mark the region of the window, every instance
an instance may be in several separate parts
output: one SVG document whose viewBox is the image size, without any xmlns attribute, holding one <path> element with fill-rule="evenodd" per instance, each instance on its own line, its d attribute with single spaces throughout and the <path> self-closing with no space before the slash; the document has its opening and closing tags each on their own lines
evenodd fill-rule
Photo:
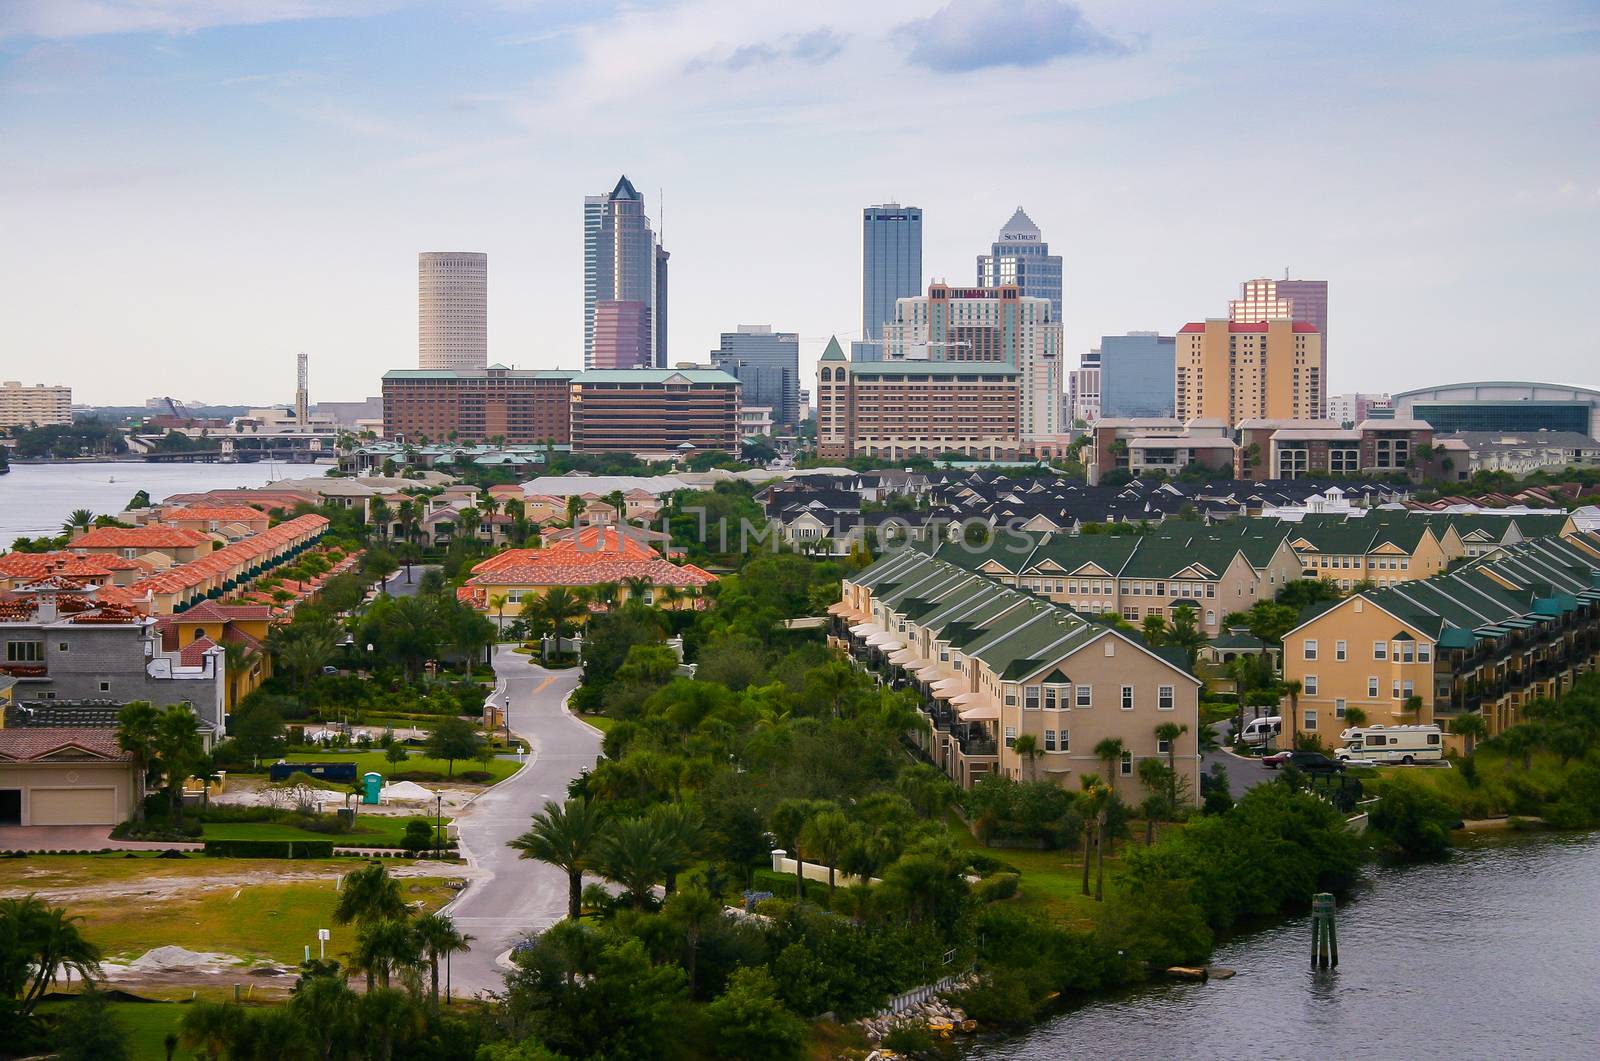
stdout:
<svg viewBox="0 0 1600 1061">
<path fill-rule="evenodd" d="M 1080 684 L 1076 686 L 1075 705 L 1078 708 L 1092 708 L 1092 685 L 1086 684 Z"/>
<path fill-rule="evenodd" d="M 1314 639 L 1308 639 L 1303 641 L 1303 659 L 1307 661 L 1315 661 L 1318 657 L 1318 641 Z"/>
<path fill-rule="evenodd" d="M 1004 741 L 1006 748 L 1013 748 L 1016 740 L 1016 727 L 1011 725 L 1007 725 L 1004 730 Z"/>
<path fill-rule="evenodd" d="M 1065 729 L 1061 729 L 1058 734 L 1059 746 L 1058 750 L 1062 752 L 1069 752 L 1069 731 Z"/>
<path fill-rule="evenodd" d="M 1303 712 L 1303 722 L 1304 728 L 1311 730 L 1315 730 L 1317 726 L 1317 710 L 1307 710 Z"/>
<path fill-rule="evenodd" d="M 1024 687 L 1024 710 L 1040 710 L 1040 687 L 1036 685 L 1029 685 Z"/>
<path fill-rule="evenodd" d="M 44 658 L 43 641 L 9 641 L 6 647 L 6 661 L 13 663 L 33 663 L 42 662 Z"/>
<path fill-rule="evenodd" d="M 1162 685 L 1158 687 L 1158 710 L 1173 710 L 1175 706 L 1175 700 L 1174 687 L 1170 685 Z"/>
<path fill-rule="evenodd" d="M 1054 686 L 1046 686 L 1044 689 L 1044 708 L 1047 710 L 1056 710 L 1058 706 L 1057 695 L 1057 688 Z"/>
<path fill-rule="evenodd" d="M 1157 746 L 1158 753 L 1163 754 L 1167 754 L 1171 749 L 1171 742 L 1166 739 L 1158 739 Z"/>
<path fill-rule="evenodd" d="M 1132 754 L 1128 752 L 1124 752 L 1121 757 L 1120 768 L 1120 772 L 1122 776 L 1131 776 L 1133 772 L 1133 758 Z"/>
<path fill-rule="evenodd" d="M 1395 661 L 1403 663 L 1410 663 L 1415 661 L 1415 644 L 1410 641 L 1397 641 L 1394 645 L 1392 657 Z"/>
<path fill-rule="evenodd" d="M 69 644 L 66 642 L 58 642 L 58 652 L 65 653 L 69 651 Z"/>
<path fill-rule="evenodd" d="M 1120 703 L 1121 709 L 1126 711 L 1134 709 L 1134 691 L 1133 686 L 1127 685 L 1122 685 L 1120 692 Z"/>
<path fill-rule="evenodd" d="M 1303 690 L 1306 695 L 1311 696 L 1317 695 L 1318 683 L 1318 679 L 1316 675 L 1308 674 L 1304 676 L 1303 685 Z"/>
<path fill-rule="evenodd" d="M 1401 682 L 1397 679 L 1392 681 L 1391 690 L 1391 698 L 1398 700 L 1401 696 Z"/>
<path fill-rule="evenodd" d="M 1384 641 L 1375 641 L 1373 644 L 1373 660 L 1387 660 L 1388 643 Z"/>
<path fill-rule="evenodd" d="M 1209 626 L 1214 626 L 1216 622 L 1215 610 L 1208 609 L 1205 613 L 1205 623 Z"/>
<path fill-rule="evenodd" d="M 1337 698 L 1335 701 L 1335 717 L 1341 719 L 1345 717 L 1346 711 L 1346 700 L 1343 698 Z"/>
<path fill-rule="evenodd" d="M 1347 658 L 1347 642 L 1343 640 L 1338 640 L 1335 645 L 1335 661 L 1345 661 Z"/>
<path fill-rule="evenodd" d="M 110 681 L 100 681 L 98 684 L 100 692 L 109 692 L 111 687 Z"/>
<path fill-rule="evenodd" d="M 1379 678 L 1375 676 L 1369 676 L 1368 681 L 1367 696 L 1371 699 L 1376 699 L 1379 695 Z"/>
<path fill-rule="evenodd" d="M 1426 643 L 1418 643 L 1416 651 L 1416 657 L 1418 662 L 1431 662 L 1431 652 L 1432 646 Z"/>
<path fill-rule="evenodd" d="M 1053 752 L 1057 750 L 1057 731 L 1047 728 L 1044 732 L 1044 750 L 1048 752 Z"/>
</svg>

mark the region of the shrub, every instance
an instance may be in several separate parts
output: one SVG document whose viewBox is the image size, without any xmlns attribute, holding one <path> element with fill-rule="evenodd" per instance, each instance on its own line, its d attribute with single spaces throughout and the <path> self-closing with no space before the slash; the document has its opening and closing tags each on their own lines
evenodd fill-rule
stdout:
<svg viewBox="0 0 1600 1061">
<path fill-rule="evenodd" d="M 333 842 L 329 840 L 253 840 L 207 840 L 204 844 L 204 854 L 215 857 L 254 858 L 330 858 L 333 853 Z"/>
<path fill-rule="evenodd" d="M 882 1041 L 883 1048 L 912 1057 L 924 1056 L 934 1049 L 935 1043 L 932 1033 L 925 1025 L 914 1021 L 907 1021 L 896 1025 L 887 1032 Z"/>
<path fill-rule="evenodd" d="M 1020 971 L 1002 968 L 991 971 L 975 984 L 955 994 L 958 1005 L 972 1018 L 983 1024 L 1020 1024 L 1033 1019 L 1036 1009 L 1027 980 Z"/>
<path fill-rule="evenodd" d="M 1416 859 L 1435 859 L 1445 857 L 1450 851 L 1449 831 L 1461 822 L 1459 814 L 1438 795 L 1411 782 L 1398 780 L 1386 787 L 1382 796 L 1371 812 L 1369 822 L 1372 828 L 1383 835 L 1403 856 Z"/>
<path fill-rule="evenodd" d="M 1013 873 L 998 873 L 985 878 L 972 888 L 972 896 L 980 902 L 992 902 L 1012 898 L 1017 894 L 1019 889 L 1020 874 Z"/>
<path fill-rule="evenodd" d="M 418 819 L 414 819 L 407 823 L 401 845 L 407 852 L 414 855 L 434 847 L 434 828 L 425 821 Z"/>
</svg>

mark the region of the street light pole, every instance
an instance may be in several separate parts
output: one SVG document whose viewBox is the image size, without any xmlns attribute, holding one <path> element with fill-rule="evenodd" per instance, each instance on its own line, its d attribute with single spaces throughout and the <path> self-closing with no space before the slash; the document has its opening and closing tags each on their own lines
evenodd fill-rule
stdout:
<svg viewBox="0 0 1600 1061">
<path fill-rule="evenodd" d="M 436 861 L 441 857 L 442 849 L 442 794 L 436 794 L 436 835 L 435 839 L 436 855 Z"/>
</svg>

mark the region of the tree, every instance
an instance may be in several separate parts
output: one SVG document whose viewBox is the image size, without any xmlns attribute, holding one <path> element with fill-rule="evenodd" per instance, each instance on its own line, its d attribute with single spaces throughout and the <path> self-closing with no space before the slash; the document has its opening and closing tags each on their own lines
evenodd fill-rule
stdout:
<svg viewBox="0 0 1600 1061">
<path fill-rule="evenodd" d="M 79 530 L 87 531 L 93 526 L 95 515 L 90 509 L 80 508 L 72 511 L 63 523 L 62 530 L 70 536 Z"/>
<path fill-rule="evenodd" d="M 632 906 L 636 909 L 648 909 L 653 902 L 652 888 L 666 875 L 672 856 L 671 842 L 652 818 L 641 817 L 616 821 L 598 843 L 598 860 L 605 876 L 623 887 Z"/>
<path fill-rule="evenodd" d="M 371 526 L 377 530 L 379 539 L 386 541 L 390 535 L 390 530 L 394 517 L 392 508 L 382 497 L 372 499 L 368 509 Z"/>
<path fill-rule="evenodd" d="M 1199 630 L 1197 606 L 1187 603 L 1179 603 L 1172 608 L 1172 622 L 1167 638 L 1167 644 L 1180 649 L 1186 654 L 1190 668 L 1194 665 L 1198 649 L 1206 640 L 1205 635 Z"/>
<path fill-rule="evenodd" d="M 541 861 L 561 869 L 568 876 L 568 916 L 574 923 L 580 918 L 584 872 L 596 868 L 606 817 L 603 807 L 584 799 L 573 798 L 562 804 L 547 802 L 542 813 L 533 816 L 531 828 L 510 842 L 509 846 L 519 851 L 521 857 Z"/>
<path fill-rule="evenodd" d="M 302 979 L 296 986 L 289 1004 L 290 1010 L 312 1037 L 316 1055 L 322 1061 L 334 1061 L 336 1048 L 351 1035 L 358 997 L 346 984 L 342 976 L 313 976 Z"/>
<path fill-rule="evenodd" d="M 1487 735 L 1487 724 L 1482 715 L 1477 713 L 1464 713 L 1451 720 L 1449 725 L 1451 734 L 1463 737 L 1466 755 L 1470 757 L 1474 754 L 1475 744 Z M 1347 718 L 1351 712 L 1347 711 Z"/>
<path fill-rule="evenodd" d="M 235 746 L 244 754 L 249 755 L 258 768 L 262 756 L 275 754 L 278 750 L 284 733 L 284 726 L 280 715 L 273 705 L 265 700 L 247 700 L 233 716 L 230 721 Z"/>
<path fill-rule="evenodd" d="M 1360 728 L 1366 726 L 1368 722 L 1368 716 L 1365 710 L 1359 707 L 1348 707 L 1345 712 L 1345 721 L 1348 728 Z"/>
<path fill-rule="evenodd" d="M 680 801 L 652 807 L 650 815 L 666 848 L 666 859 L 664 889 L 667 896 L 675 893 L 677 876 L 701 850 L 704 824 L 699 812 Z"/>
<path fill-rule="evenodd" d="M 491 595 L 488 599 L 489 607 L 495 611 L 497 619 L 497 629 L 498 639 L 503 640 L 504 636 L 504 611 L 509 599 L 508 594 L 501 593 Z"/>
<path fill-rule="evenodd" d="M 724 994 L 707 1006 L 706 1011 L 716 1043 L 718 1056 L 740 1058 L 749 1061 L 793 1061 L 803 1055 L 807 1032 L 805 1023 L 786 1008 L 780 1000 L 771 974 L 763 965 L 737 968 L 730 977 Z"/>
<path fill-rule="evenodd" d="M 686 952 L 684 965 L 688 980 L 689 991 L 692 998 L 696 987 L 696 965 L 700 939 L 705 925 L 726 913 L 723 904 L 703 888 L 693 887 L 669 895 L 662 908 L 662 916 L 669 922 L 680 927 L 685 934 Z"/>
<path fill-rule="evenodd" d="M 853 831 L 849 821 L 842 812 L 836 809 L 827 809 L 810 818 L 803 827 L 799 837 L 801 849 L 815 861 L 819 861 L 828 867 L 828 892 L 830 903 L 834 895 L 836 870 L 839 859 L 852 839 Z"/>
<path fill-rule="evenodd" d="M 796 898 L 804 898 L 803 859 L 800 844 L 801 835 L 807 821 L 817 810 L 814 801 L 799 799 L 786 799 L 776 805 L 769 816 L 769 826 L 778 843 L 793 855 L 796 866 Z"/>
<path fill-rule="evenodd" d="M 428 738 L 427 752 L 430 757 L 448 761 L 447 776 L 453 778 L 453 763 L 458 759 L 471 759 L 482 744 L 482 738 L 471 724 L 459 718 L 448 718 L 438 724 Z"/>
<path fill-rule="evenodd" d="M 439 965 L 441 958 L 446 958 L 452 954 L 469 950 L 474 937 L 459 932 L 450 916 L 439 913 L 434 913 L 419 918 L 415 925 L 415 932 L 430 968 L 431 988 L 430 994 L 432 1006 L 437 1010 L 439 1003 Z"/>
<path fill-rule="evenodd" d="M 1126 751 L 1125 743 L 1119 738 L 1106 738 L 1097 743 L 1093 750 L 1094 754 L 1106 767 L 1107 786 L 1115 792 L 1116 772 L 1120 767 L 1121 760 Z"/>
<path fill-rule="evenodd" d="M 51 907 L 31 894 L 25 897 L 0 899 L 0 983 L 6 999 L 15 1001 L 17 1015 L 26 1021 L 53 982 L 65 971 L 89 982 L 101 975 L 99 950 L 81 935 L 77 925 L 83 918 L 68 915 L 63 907 Z"/>
<path fill-rule="evenodd" d="M 120 749 L 130 754 L 133 759 L 136 787 L 132 819 L 138 823 L 144 821 L 144 800 L 145 790 L 156 754 L 156 745 L 161 714 L 149 701 L 133 701 L 122 708 L 118 713 L 117 741 Z"/>
<path fill-rule="evenodd" d="M 1420 715 L 1424 705 L 1423 698 L 1419 695 L 1412 695 L 1405 698 L 1402 704 L 1402 710 L 1406 713 L 1412 715 L 1412 721 L 1415 723 L 1420 721 Z"/>
<path fill-rule="evenodd" d="M 1167 635 L 1167 628 L 1165 619 L 1156 615 L 1147 615 L 1142 623 L 1142 632 L 1145 639 L 1152 647 L 1159 647 L 1164 643 Z"/>
<path fill-rule="evenodd" d="M 1177 780 L 1178 776 L 1175 767 L 1176 744 L 1179 737 L 1188 732 L 1188 725 L 1172 722 L 1165 722 L 1155 727 L 1154 733 L 1158 740 L 1167 743 L 1167 760 L 1169 789 L 1168 796 L 1169 802 L 1175 813 L 1178 805 Z"/>
<path fill-rule="evenodd" d="M 1031 734 L 1023 734 L 1015 738 L 1011 749 L 1019 758 L 1027 763 L 1029 780 L 1036 780 L 1036 761 L 1042 754 L 1037 738 Z"/>
<path fill-rule="evenodd" d="M 568 497 L 565 508 L 568 526 L 575 528 L 578 523 L 578 519 L 588 506 L 581 496 L 575 494 Z"/>
<path fill-rule="evenodd" d="M 279 663 L 297 679 L 297 688 L 303 697 L 309 690 L 311 682 L 337 650 L 337 639 L 331 623 L 311 623 L 298 621 L 274 630 L 274 636 L 269 638 L 269 644 Z"/>
<path fill-rule="evenodd" d="M 549 629 L 557 640 L 557 652 L 560 653 L 560 642 L 570 625 L 587 610 L 575 595 L 565 588 L 554 587 L 524 603 L 521 617 L 542 624 Z"/>
<path fill-rule="evenodd" d="M 1303 688 L 1303 683 L 1295 678 L 1282 683 L 1281 688 L 1289 703 L 1291 747 L 1298 742 L 1298 698 Z"/>
<path fill-rule="evenodd" d="M 409 756 L 405 746 L 396 739 L 390 743 L 385 751 L 385 760 L 394 767 L 407 761 Z"/>
<path fill-rule="evenodd" d="M 181 827 L 183 822 L 182 787 L 205 752 L 198 719 L 188 706 L 172 705 L 163 710 L 157 726 L 155 750 L 164 771 L 169 803 L 169 819 L 174 827 Z"/>
<path fill-rule="evenodd" d="M 186 1011 L 179 1025 L 180 1042 L 186 1047 L 196 1050 L 198 1056 L 210 1061 L 219 1061 L 239 1033 L 244 1017 L 241 1009 L 237 1004 L 195 1002 Z"/>
<path fill-rule="evenodd" d="M 63 1011 L 54 1034 L 57 1061 L 128 1061 L 132 1056 L 126 1027 L 111 1009 L 105 994 L 90 987 Z"/>
<path fill-rule="evenodd" d="M 333 919 L 339 924 L 364 923 L 386 918 L 398 919 L 404 917 L 407 908 L 398 883 L 381 863 L 374 862 L 352 871 L 342 879 Z"/>
<path fill-rule="evenodd" d="M 369 995 L 372 990 L 375 978 L 378 986 L 388 989 L 395 974 L 401 974 L 419 966 L 422 962 L 420 942 L 403 913 L 400 917 L 383 917 L 363 922 L 358 926 L 356 945 L 351 957 L 352 964 L 366 973 Z"/>
<path fill-rule="evenodd" d="M 396 1046 L 413 1038 L 422 1026 L 421 1016 L 411 998 L 403 992 L 385 987 L 367 992 L 356 1004 L 355 1009 L 357 1021 L 368 1049 L 367 1057 L 375 1061 L 391 1061 Z"/>
<path fill-rule="evenodd" d="M 1370 814 L 1370 826 L 1384 836 L 1408 859 L 1438 859 L 1448 855 L 1450 848 L 1449 831 L 1459 823 L 1460 817 L 1440 796 L 1406 779 L 1397 778 L 1384 787 L 1383 794 Z"/>
<path fill-rule="evenodd" d="M 458 517 L 459 524 L 467 537 L 471 540 L 476 541 L 481 531 L 483 516 L 481 511 L 477 507 L 467 506 L 458 511 Z"/>
</svg>

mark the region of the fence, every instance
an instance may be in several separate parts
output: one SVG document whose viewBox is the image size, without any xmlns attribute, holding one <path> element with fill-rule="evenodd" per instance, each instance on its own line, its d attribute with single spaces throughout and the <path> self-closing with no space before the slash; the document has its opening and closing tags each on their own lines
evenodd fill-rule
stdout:
<svg viewBox="0 0 1600 1061">
<path fill-rule="evenodd" d="M 874 1015 L 880 1017 L 896 1015 L 929 1001 L 938 995 L 953 988 L 967 974 L 963 972 L 947 976 L 933 983 L 912 989 L 892 999 Z"/>
</svg>

